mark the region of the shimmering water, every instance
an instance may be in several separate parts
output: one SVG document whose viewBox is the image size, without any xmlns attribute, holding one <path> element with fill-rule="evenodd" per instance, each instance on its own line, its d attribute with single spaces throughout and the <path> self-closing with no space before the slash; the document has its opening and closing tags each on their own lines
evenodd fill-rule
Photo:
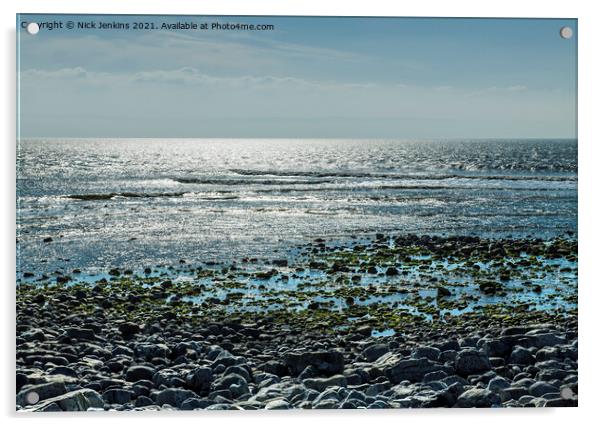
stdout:
<svg viewBox="0 0 602 426">
<path fill-rule="evenodd" d="M 213 260 L 231 261 L 243 256 L 280 256 L 294 244 L 323 235 L 338 238 L 370 232 L 398 232 L 550 237 L 577 230 L 577 142 L 573 140 L 400 141 L 392 140 L 290 140 L 38 139 L 20 141 L 17 156 L 17 227 L 18 271 L 50 272 L 59 269 L 103 270 L 115 266 L 139 269 L 149 265 L 172 264 L 183 258 L 192 263 Z"/>
</svg>

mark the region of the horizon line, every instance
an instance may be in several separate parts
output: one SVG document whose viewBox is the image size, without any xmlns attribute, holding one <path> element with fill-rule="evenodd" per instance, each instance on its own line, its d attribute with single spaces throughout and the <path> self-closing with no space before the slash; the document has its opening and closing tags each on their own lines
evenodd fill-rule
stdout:
<svg viewBox="0 0 602 426">
<path fill-rule="evenodd" d="M 515 137 L 423 137 L 271 137 L 236 137 L 218 136 L 214 137 L 206 136 L 190 136 L 182 137 L 160 136 L 128 136 L 124 137 L 118 136 L 21 136 L 16 139 L 17 141 L 27 139 L 180 139 L 201 140 L 205 139 L 234 140 L 326 140 L 539 140 L 543 139 L 550 140 L 578 140 L 578 136 L 567 136 L 563 137 L 559 136 Z"/>
</svg>

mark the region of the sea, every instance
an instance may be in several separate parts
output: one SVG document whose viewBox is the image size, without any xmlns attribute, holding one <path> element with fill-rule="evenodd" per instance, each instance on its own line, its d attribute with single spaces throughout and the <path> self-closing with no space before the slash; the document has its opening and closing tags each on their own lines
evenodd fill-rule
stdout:
<svg viewBox="0 0 602 426">
<path fill-rule="evenodd" d="M 509 140 L 231 139 L 74 139 L 38 138 L 19 140 L 17 147 L 17 276 L 25 272 L 42 273 L 75 269 L 93 272 L 115 267 L 139 270 L 149 266 L 191 263 L 239 261 L 243 257 L 273 258 L 291 255 L 295 247 L 318 238 L 341 240 L 376 233 L 435 235 L 474 235 L 493 238 L 521 237 L 542 238 L 577 235 L 577 140 L 543 139 Z"/>
</svg>

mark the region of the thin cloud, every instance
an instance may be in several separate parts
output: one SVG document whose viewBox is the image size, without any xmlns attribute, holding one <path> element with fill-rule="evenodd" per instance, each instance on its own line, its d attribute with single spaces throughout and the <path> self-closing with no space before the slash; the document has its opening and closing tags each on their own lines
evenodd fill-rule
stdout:
<svg viewBox="0 0 602 426">
<path fill-rule="evenodd" d="M 502 87 L 495 86 L 491 86 L 481 90 L 473 91 L 469 93 L 465 94 L 465 97 L 471 97 L 480 96 L 485 94 L 506 93 L 513 93 L 524 92 L 528 90 L 528 87 L 524 85 L 514 85 L 510 86 Z"/>
<path fill-rule="evenodd" d="M 527 85 L 516 85 L 504 87 L 491 86 L 476 91 L 472 91 L 447 85 L 426 86 L 422 85 L 409 85 L 404 83 L 344 82 L 311 80 L 288 76 L 258 75 L 248 75 L 233 77 L 225 77 L 208 74 L 194 67 L 185 67 L 163 70 L 159 69 L 126 73 L 114 73 L 94 71 L 90 71 L 82 67 L 69 67 L 53 70 L 30 69 L 20 72 L 21 83 L 25 85 L 48 84 L 48 80 L 57 79 L 70 81 L 74 83 L 92 84 L 98 86 L 103 84 L 129 86 L 138 84 L 186 86 L 213 89 L 225 88 L 234 89 L 291 89 L 321 91 L 390 90 L 407 93 L 412 92 L 428 93 L 447 92 L 469 98 L 485 94 L 498 93 L 511 93 L 528 91 Z"/>
<path fill-rule="evenodd" d="M 48 80 L 63 80 L 75 83 L 81 82 L 85 84 L 92 83 L 99 85 L 105 83 L 125 85 L 138 84 L 149 84 L 154 85 L 163 84 L 217 88 L 226 86 L 233 89 L 267 89 L 289 88 L 323 90 L 362 89 L 378 88 L 384 86 L 374 83 L 339 83 L 331 81 L 316 81 L 287 76 L 255 76 L 223 77 L 206 74 L 194 67 L 186 67 L 170 70 L 153 70 L 128 73 L 113 73 L 89 71 L 82 67 L 74 67 L 54 70 L 31 69 L 20 72 L 21 83 L 26 86 L 40 84 L 48 84 Z"/>
</svg>

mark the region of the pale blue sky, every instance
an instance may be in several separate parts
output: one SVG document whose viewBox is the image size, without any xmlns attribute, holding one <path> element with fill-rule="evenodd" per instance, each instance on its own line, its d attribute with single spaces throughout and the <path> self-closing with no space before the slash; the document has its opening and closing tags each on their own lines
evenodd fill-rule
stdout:
<svg viewBox="0 0 602 426">
<path fill-rule="evenodd" d="M 293 137 L 418 138 L 508 138 L 535 137 L 568 138 L 576 137 L 576 20 L 494 19 L 261 17 L 168 17 L 37 15 L 21 15 L 21 21 L 80 21 L 173 23 L 180 21 L 273 24 L 275 31 L 148 31 L 43 29 L 34 37 L 19 29 L 20 129 L 22 137 Z M 560 38 L 559 31 L 565 24 L 573 28 L 575 35 L 570 41 Z"/>
</svg>

